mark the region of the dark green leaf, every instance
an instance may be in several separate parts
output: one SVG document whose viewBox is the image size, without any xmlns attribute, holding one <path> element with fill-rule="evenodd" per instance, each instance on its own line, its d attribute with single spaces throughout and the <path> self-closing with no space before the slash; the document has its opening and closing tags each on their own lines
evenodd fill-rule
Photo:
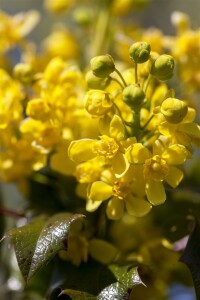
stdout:
<svg viewBox="0 0 200 300">
<path fill-rule="evenodd" d="M 118 280 L 119 281 L 107 287 L 101 292 L 97 298 L 97 300 L 128 300 L 133 287 L 139 284 L 143 284 L 142 280 L 141 280 L 139 275 L 137 269 L 129 266 L 123 266 L 121 267 L 116 265 L 112 265 L 111 267 L 110 265 L 110 269 Z"/>
<path fill-rule="evenodd" d="M 94 296 L 92 296 L 92 295 L 85 292 L 73 290 L 71 289 L 65 289 L 67 290 L 63 290 L 58 296 L 59 297 L 64 294 L 68 296 L 73 300 L 96 300 L 98 299 Z"/>
<path fill-rule="evenodd" d="M 184 251 L 180 258 L 180 262 L 181 261 L 187 265 L 191 272 L 195 288 L 197 299 L 200 299 L 200 226 L 198 221 L 196 221 L 196 224 L 194 229 L 189 238 L 188 242 Z"/>
<path fill-rule="evenodd" d="M 134 268 L 129 266 L 125 266 L 121 267 L 116 265 L 113 265 L 109 267 L 109 268 L 115 276 L 117 278 L 118 282 L 113 283 L 106 287 L 100 292 L 98 296 L 93 296 L 84 291 L 79 291 L 71 289 L 65 289 L 57 296 L 61 295 L 65 295 L 69 296 L 72 300 L 126 300 L 130 299 L 130 294 L 134 286 L 141 284 L 143 284 L 137 271 L 137 268 Z M 53 295 L 54 295 L 54 291 L 50 298 L 52 300 L 56 299 Z M 96 279 L 97 281 L 97 276 Z"/>
<path fill-rule="evenodd" d="M 14 246 L 15 251 L 19 267 L 26 282 L 41 268 L 47 264 L 55 255 L 58 251 L 67 249 L 67 236 L 70 229 L 70 225 L 79 218 L 84 216 L 78 214 L 74 215 L 67 213 L 60 213 L 50 217 L 47 221 L 46 217 L 41 217 L 36 219 L 31 223 L 22 227 L 10 230 L 5 236 L 10 238 Z"/>
<path fill-rule="evenodd" d="M 46 217 L 44 216 L 40 216 L 42 217 L 37 218 L 32 222 L 26 225 L 19 228 L 12 229 L 7 232 L 5 236 L 10 238 L 14 246 L 15 252 L 20 270 L 25 280 L 27 279 L 31 265 L 31 263 L 34 252 L 39 234 L 41 231 L 45 223 Z"/>
<path fill-rule="evenodd" d="M 97 297 L 97 300 L 128 300 L 129 294 L 129 293 L 123 284 L 117 282 L 113 284 L 112 284 L 104 289 Z"/>
<path fill-rule="evenodd" d="M 111 265 L 109 268 L 120 283 L 127 289 L 129 289 L 136 285 L 140 284 L 144 284 L 143 283 L 138 273 L 137 267 L 127 266 L 125 266 Z"/>
</svg>

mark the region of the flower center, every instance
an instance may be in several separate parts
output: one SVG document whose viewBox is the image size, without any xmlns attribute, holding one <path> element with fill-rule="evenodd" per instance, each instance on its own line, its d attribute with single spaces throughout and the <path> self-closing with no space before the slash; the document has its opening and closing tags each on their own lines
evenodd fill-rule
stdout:
<svg viewBox="0 0 200 300">
<path fill-rule="evenodd" d="M 112 191 L 113 189 L 113 195 L 119 198 L 120 199 L 121 199 L 125 198 L 130 191 L 130 189 L 128 185 L 122 182 L 115 181 L 113 185 Z"/>
<path fill-rule="evenodd" d="M 94 146 L 93 150 L 99 155 L 109 158 L 115 157 L 114 156 L 118 150 L 119 149 L 119 145 L 116 143 L 115 139 L 111 138 L 107 136 L 104 135 L 100 137 L 101 139 L 101 140 L 97 142 Z"/>
<path fill-rule="evenodd" d="M 147 179 L 152 179 L 156 181 L 161 181 L 167 176 L 169 168 L 165 160 L 160 157 L 159 155 L 155 155 L 155 156 L 151 158 L 146 160 L 144 166 L 143 173 L 144 171 L 144 177 Z"/>
</svg>

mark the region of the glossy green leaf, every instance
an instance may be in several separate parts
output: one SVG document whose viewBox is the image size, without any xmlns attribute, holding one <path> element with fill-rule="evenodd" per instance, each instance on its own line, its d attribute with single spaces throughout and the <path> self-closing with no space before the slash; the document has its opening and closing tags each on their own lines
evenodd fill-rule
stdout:
<svg viewBox="0 0 200 300">
<path fill-rule="evenodd" d="M 97 297 L 96 300 L 120 300 L 129 299 L 129 293 L 123 284 L 117 282 L 113 284 L 112 284 L 104 289 Z"/>
<path fill-rule="evenodd" d="M 72 300 L 126 300 L 130 299 L 130 295 L 133 288 L 135 286 L 143 283 L 137 271 L 137 268 L 135 268 L 128 266 L 124 267 L 126 266 L 121 267 L 116 265 L 113 265 L 109 268 L 115 276 L 117 278 L 118 282 L 113 283 L 106 287 L 96 296 L 94 296 L 85 292 L 69 289 L 64 289 L 58 296 L 59 298 L 59 295 L 65 295 L 69 296 Z M 49 298 L 53 300 L 55 299 L 53 298 Z"/>
<path fill-rule="evenodd" d="M 59 297 L 64 294 L 68 296 L 73 300 L 96 300 L 98 299 L 94 296 L 88 293 L 80 291 L 78 291 L 70 289 L 65 289 L 67 290 L 63 290 L 58 296 Z"/>
<path fill-rule="evenodd" d="M 112 265 L 111 267 L 110 265 L 110 269 L 118 280 L 119 281 L 107 287 L 97 296 L 97 300 L 122 300 L 126 299 L 128 300 L 133 287 L 139 284 L 143 284 L 142 280 L 141 280 L 139 275 L 137 269 L 129 266 L 123 266 L 121 267 L 116 265 Z"/>
<path fill-rule="evenodd" d="M 32 222 L 24 226 L 8 231 L 4 238 L 10 238 L 14 246 L 15 251 L 19 267 L 26 283 L 37 271 L 48 263 L 55 255 L 58 251 L 67 249 L 67 236 L 69 232 L 71 224 L 76 220 L 84 216 L 77 214 L 73 215 L 69 213 L 60 213 L 48 218 L 43 216 L 36 219 Z"/>
<path fill-rule="evenodd" d="M 120 283 L 127 289 L 129 289 L 136 285 L 141 284 L 145 285 L 144 284 L 141 279 L 138 273 L 137 267 L 129 266 L 125 266 L 111 265 L 109 268 Z"/>
</svg>

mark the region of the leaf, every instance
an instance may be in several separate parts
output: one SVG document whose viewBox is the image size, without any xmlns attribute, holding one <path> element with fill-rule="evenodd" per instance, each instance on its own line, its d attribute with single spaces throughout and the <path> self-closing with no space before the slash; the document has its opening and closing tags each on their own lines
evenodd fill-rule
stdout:
<svg viewBox="0 0 200 300">
<path fill-rule="evenodd" d="M 77 214 L 73 215 L 69 213 L 60 213 L 55 215 L 54 215 L 47 220 L 47 217 L 43 216 L 36 219 L 32 222 L 24 226 L 19 228 L 13 229 L 7 232 L 4 238 L 10 238 L 14 246 L 15 251 L 19 267 L 26 283 L 30 280 L 30 279 L 36 272 L 50 261 L 55 255 L 58 251 L 67 249 L 67 236 L 69 232 L 71 224 L 76 220 L 84 216 Z"/>
<path fill-rule="evenodd" d="M 138 285 L 139 284 L 144 284 L 140 278 L 137 269 L 130 266 L 124 266 L 112 265 L 111 264 L 110 269 L 116 277 L 118 281 L 118 282 L 114 283 L 107 287 L 98 295 L 97 300 L 125 300 L 130 298 L 130 294 L 134 286 Z"/>
<path fill-rule="evenodd" d="M 117 282 L 113 284 L 112 284 L 104 289 L 97 297 L 96 300 L 128 300 L 129 298 L 129 291 L 125 288 L 126 287 L 118 282 Z"/>
<path fill-rule="evenodd" d="M 112 283 L 116 282 L 116 279 L 112 273 L 105 264 L 102 264 L 93 259 L 89 258 L 87 263 L 81 263 L 78 267 L 74 265 L 69 261 L 63 261 L 57 255 L 56 260 L 56 267 L 52 276 L 52 283 L 49 288 L 48 294 L 48 299 L 52 299 L 52 293 L 54 293 L 54 290 L 59 288 L 60 290 L 59 295 L 62 290 L 74 290 L 79 291 L 86 292 L 92 295 L 97 295 L 106 287 Z"/>
<path fill-rule="evenodd" d="M 196 293 L 197 299 L 200 299 L 200 226 L 198 221 L 197 220 L 195 226 L 190 236 L 187 244 L 184 251 L 180 257 L 180 261 L 187 265 L 192 275 L 193 280 Z"/>
<path fill-rule="evenodd" d="M 59 295 L 65 295 L 69 296 L 72 300 L 126 300 L 130 299 L 130 295 L 133 288 L 135 286 L 139 284 L 143 284 L 144 285 L 138 273 L 137 268 L 134 268 L 130 266 L 125 266 L 121 267 L 116 265 L 113 265 L 109 267 L 109 268 L 116 277 L 118 281 L 118 282 L 113 283 L 106 287 L 96 296 L 92 296 L 92 295 L 82 291 L 78 291 L 70 289 L 66 289 L 62 291 Z M 53 299 L 55 298 L 51 298 L 49 299 Z"/>
<path fill-rule="evenodd" d="M 119 282 L 123 284 L 123 286 L 129 289 L 136 285 L 141 284 L 145 285 L 144 284 L 141 279 L 138 273 L 137 267 L 130 266 L 125 266 L 111 265 L 109 268 L 112 272 Z"/>
<path fill-rule="evenodd" d="M 59 297 L 64 294 L 70 297 L 71 299 L 72 300 L 97 300 L 96 296 L 94 296 L 88 293 L 80 291 L 78 291 L 70 289 L 65 289 L 67 290 L 63 290 L 58 296 Z"/>
</svg>

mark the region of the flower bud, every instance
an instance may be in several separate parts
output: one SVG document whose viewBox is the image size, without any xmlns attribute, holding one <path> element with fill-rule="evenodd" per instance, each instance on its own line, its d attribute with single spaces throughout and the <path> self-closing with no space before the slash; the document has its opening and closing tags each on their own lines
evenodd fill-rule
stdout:
<svg viewBox="0 0 200 300">
<path fill-rule="evenodd" d="M 157 79 L 161 80 L 165 80 L 170 79 L 173 75 L 174 65 L 174 61 L 173 57 L 169 55 L 164 54 L 162 55 L 161 55 L 156 59 L 152 65 L 150 73 L 156 77 Z"/>
<path fill-rule="evenodd" d="M 106 86 L 108 82 L 108 79 L 107 78 L 103 78 L 97 77 L 94 75 L 92 71 L 88 71 L 85 78 L 86 80 L 86 81 L 88 88 L 93 89 L 98 89 L 103 90 Z"/>
<path fill-rule="evenodd" d="M 150 53 L 151 49 L 149 44 L 145 42 L 135 42 L 129 49 L 129 54 L 131 59 L 134 60 L 135 63 L 142 63 L 146 62 L 149 58 L 150 57 Z"/>
<path fill-rule="evenodd" d="M 50 116 L 50 108 L 48 104 L 45 100 L 40 98 L 36 98 L 29 101 L 27 105 L 26 112 L 27 116 L 28 116 L 36 120 L 40 120 L 43 121 L 47 120 Z"/>
<path fill-rule="evenodd" d="M 103 78 L 107 77 L 115 70 L 115 66 L 114 61 L 111 55 L 106 54 L 106 55 L 97 56 L 91 59 L 90 64 L 91 64 L 91 68 L 93 72 L 94 75 L 98 77 Z"/>
<path fill-rule="evenodd" d="M 68 0 L 45 0 L 45 5 L 46 9 L 53 13 L 61 13 L 65 11 L 69 8 L 70 4 L 70 1 Z"/>
<path fill-rule="evenodd" d="M 93 20 L 93 17 L 91 9 L 87 8 L 84 8 L 83 7 L 75 9 L 74 14 L 73 12 L 73 16 L 75 20 L 79 25 L 83 26 L 87 26 L 91 24 Z"/>
<path fill-rule="evenodd" d="M 129 106 L 134 109 L 134 108 L 138 108 L 142 105 L 145 98 L 145 94 L 141 88 L 138 84 L 132 84 L 128 86 L 123 90 L 123 101 Z"/>
<path fill-rule="evenodd" d="M 184 118 L 186 115 L 188 111 L 188 107 L 186 103 L 178 99 L 174 98 L 167 98 L 162 102 L 160 110 L 163 115 L 168 122 L 176 124 L 181 122 Z"/>
<path fill-rule="evenodd" d="M 108 112 L 111 108 L 113 106 L 113 102 L 114 100 L 110 94 L 105 92 L 106 91 L 98 90 L 90 90 L 87 94 L 85 100 L 85 107 L 89 114 L 90 114 L 97 117 L 98 116 L 102 116 Z"/>
<path fill-rule="evenodd" d="M 174 26 L 180 31 L 178 32 L 183 32 L 189 29 L 190 25 L 190 20 L 187 14 L 185 13 L 180 12 L 178 11 L 174 11 L 171 16 L 171 21 Z"/>
<path fill-rule="evenodd" d="M 31 65 L 27 63 L 18 63 L 14 68 L 14 77 L 19 80 L 22 84 L 28 84 L 32 82 L 33 81 L 33 77 L 34 73 Z"/>
</svg>

